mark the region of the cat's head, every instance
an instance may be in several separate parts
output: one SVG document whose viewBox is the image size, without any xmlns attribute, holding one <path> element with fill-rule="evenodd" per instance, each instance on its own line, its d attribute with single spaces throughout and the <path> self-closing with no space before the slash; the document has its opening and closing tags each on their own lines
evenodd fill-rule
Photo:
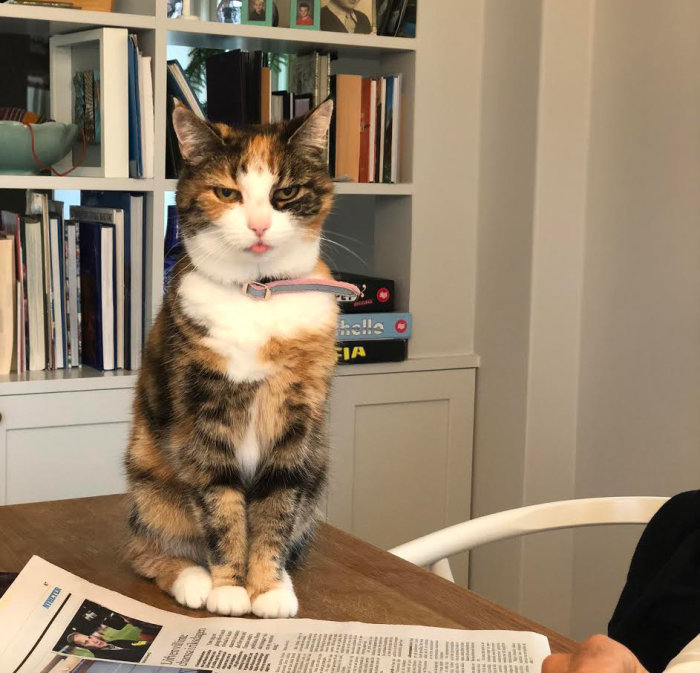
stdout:
<svg viewBox="0 0 700 673">
<path fill-rule="evenodd" d="M 242 283 L 265 277 L 299 277 L 310 274 L 319 259 L 321 228 L 332 206 L 333 190 L 325 159 L 328 133 L 333 107 L 332 101 L 327 101 L 307 115 L 284 123 L 241 129 L 205 122 L 183 107 L 174 109 L 173 121 L 185 165 L 178 184 L 177 201 L 181 231 L 186 250 L 194 266 L 213 279 L 225 283 L 235 282 Z"/>
</svg>

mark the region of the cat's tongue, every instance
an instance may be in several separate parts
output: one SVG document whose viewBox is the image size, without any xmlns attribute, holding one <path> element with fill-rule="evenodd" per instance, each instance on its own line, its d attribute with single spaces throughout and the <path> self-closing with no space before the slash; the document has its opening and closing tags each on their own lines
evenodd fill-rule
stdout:
<svg viewBox="0 0 700 673">
<path fill-rule="evenodd" d="M 250 247 L 250 251 L 257 254 L 262 254 L 266 252 L 270 249 L 270 246 L 264 243 L 260 242 Z"/>
</svg>

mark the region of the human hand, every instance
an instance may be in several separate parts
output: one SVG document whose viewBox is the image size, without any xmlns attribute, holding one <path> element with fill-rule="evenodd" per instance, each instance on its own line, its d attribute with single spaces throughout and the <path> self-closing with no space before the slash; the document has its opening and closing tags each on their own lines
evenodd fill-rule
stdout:
<svg viewBox="0 0 700 673">
<path fill-rule="evenodd" d="M 603 635 L 595 635 L 582 642 L 578 650 L 574 655 L 555 654 L 546 658 L 542 666 L 542 673 L 648 673 L 631 651 L 619 643 Z"/>
</svg>

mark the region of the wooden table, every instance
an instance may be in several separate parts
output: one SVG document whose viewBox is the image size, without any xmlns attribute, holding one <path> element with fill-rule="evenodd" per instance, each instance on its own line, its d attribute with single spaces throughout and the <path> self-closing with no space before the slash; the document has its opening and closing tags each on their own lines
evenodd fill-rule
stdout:
<svg viewBox="0 0 700 673">
<path fill-rule="evenodd" d="M 304 568 L 295 574 L 294 578 L 301 607 L 299 616 L 325 620 L 424 625 L 450 628 L 528 630 L 546 634 L 554 652 L 571 652 L 576 645 L 573 641 L 492 603 L 477 595 L 328 525 L 322 525 L 315 546 Z M 32 555 L 37 555 L 85 579 L 157 607 L 194 616 L 207 616 L 207 612 L 184 609 L 152 583 L 135 576 L 122 556 L 125 534 L 126 504 L 122 495 L 0 507 L 0 572 L 19 572 Z"/>
</svg>

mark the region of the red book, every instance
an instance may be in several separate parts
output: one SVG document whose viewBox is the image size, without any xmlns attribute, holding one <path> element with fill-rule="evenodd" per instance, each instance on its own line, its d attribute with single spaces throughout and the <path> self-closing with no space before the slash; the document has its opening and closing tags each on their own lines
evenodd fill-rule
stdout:
<svg viewBox="0 0 700 673">
<path fill-rule="evenodd" d="M 371 109 L 371 79 L 365 78 L 362 80 L 361 99 L 361 122 L 360 145 L 359 170 L 359 183 L 366 183 L 370 181 L 370 154 L 371 136 L 370 131 L 371 125 L 370 121 Z"/>
</svg>

